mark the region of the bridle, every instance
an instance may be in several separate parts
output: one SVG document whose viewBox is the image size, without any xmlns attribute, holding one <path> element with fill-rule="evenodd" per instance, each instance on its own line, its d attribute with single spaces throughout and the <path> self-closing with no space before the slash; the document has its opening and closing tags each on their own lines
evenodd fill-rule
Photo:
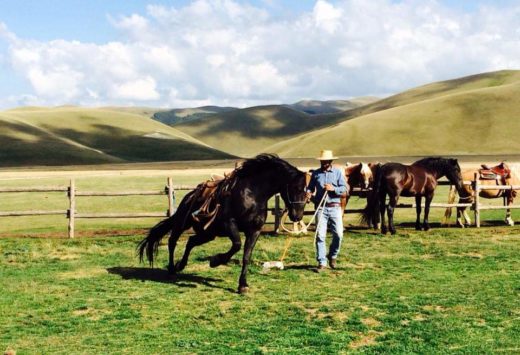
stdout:
<svg viewBox="0 0 520 355">
<path fill-rule="evenodd" d="M 297 201 L 292 201 L 289 194 L 289 184 L 286 184 L 286 188 L 287 202 L 291 205 L 300 204 L 304 204 L 308 203 L 309 200 L 306 198 L 305 200 Z"/>
</svg>

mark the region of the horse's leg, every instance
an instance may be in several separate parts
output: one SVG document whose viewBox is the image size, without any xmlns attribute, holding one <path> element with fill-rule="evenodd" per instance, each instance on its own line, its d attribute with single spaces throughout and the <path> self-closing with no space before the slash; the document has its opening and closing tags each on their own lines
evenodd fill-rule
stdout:
<svg viewBox="0 0 520 355">
<path fill-rule="evenodd" d="M 177 272 L 182 271 L 186 267 L 189 255 L 192 249 L 196 246 L 201 245 L 215 239 L 215 235 L 200 234 L 196 234 L 189 238 L 186 246 L 185 251 L 181 260 L 175 264 L 174 271 Z"/>
<path fill-rule="evenodd" d="M 394 211 L 397 204 L 398 196 L 390 196 L 389 199 L 389 204 L 387 209 L 389 229 L 391 234 L 395 236 L 396 232 L 393 216 L 394 218 Z"/>
<path fill-rule="evenodd" d="M 458 227 L 464 228 L 465 226 L 463 219 L 464 218 L 465 220 L 466 214 L 466 208 L 464 207 L 457 207 L 457 213 L 456 222 Z M 460 204 L 460 199 L 459 202 Z"/>
<path fill-rule="evenodd" d="M 169 257 L 168 270 L 170 274 L 174 274 L 175 273 L 174 254 L 177 243 L 177 242 L 183 231 L 181 228 L 174 226 L 174 227 L 171 232 L 168 242 Z"/>
<path fill-rule="evenodd" d="M 415 195 L 416 209 L 416 220 L 415 229 L 417 230 L 421 230 L 420 218 L 421 212 L 421 203 L 422 197 L 421 195 L 417 195 L 416 197 Z"/>
<path fill-rule="evenodd" d="M 210 267 L 216 267 L 220 265 L 228 263 L 232 256 L 238 252 L 241 247 L 241 243 L 240 234 L 237 226 L 234 220 L 231 220 L 228 225 L 227 228 L 229 232 L 229 236 L 232 243 L 232 245 L 229 251 L 225 253 L 220 253 L 215 255 L 210 258 Z"/>
<path fill-rule="evenodd" d="M 423 229 L 427 232 L 430 228 L 428 221 L 429 214 L 430 208 L 431 203 L 434 195 L 432 191 L 430 194 L 426 195 L 425 196 L 425 207 L 424 216 Z"/>
<path fill-rule="evenodd" d="M 466 227 L 470 227 L 471 225 L 471 218 L 469 216 L 466 208 L 463 208 L 464 225 Z"/>
<path fill-rule="evenodd" d="M 248 292 L 249 288 L 247 282 L 247 270 L 253 249 L 255 245 L 260 234 L 260 230 L 252 232 L 246 233 L 246 237 L 243 256 L 242 268 L 239 280 L 238 291 L 240 294 Z"/>
<path fill-rule="evenodd" d="M 506 192 L 505 198 L 507 202 L 507 206 L 509 206 L 513 204 L 514 197 L 513 196 L 513 190 L 510 190 Z M 506 216 L 505 220 L 506 224 L 510 226 L 514 226 L 514 221 L 511 216 L 511 209 L 507 209 L 506 212 Z"/>
<path fill-rule="evenodd" d="M 381 225 L 381 232 L 382 234 L 386 234 L 387 232 L 387 228 L 385 220 L 386 204 L 386 194 L 384 194 L 378 198 L 380 198 L 380 203 L 379 207 L 380 207 Z"/>
</svg>

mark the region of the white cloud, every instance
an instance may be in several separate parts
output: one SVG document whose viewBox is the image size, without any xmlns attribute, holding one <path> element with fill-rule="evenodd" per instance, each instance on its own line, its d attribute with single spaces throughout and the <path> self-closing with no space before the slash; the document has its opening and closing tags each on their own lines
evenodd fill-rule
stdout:
<svg viewBox="0 0 520 355">
<path fill-rule="evenodd" d="M 335 7 L 331 4 L 326 1 L 322 0 L 318 0 L 315 5 L 313 11 L 313 16 L 317 27 L 323 29 L 327 32 L 332 34 L 338 29 L 340 28 L 343 11 L 339 8 Z"/>
<path fill-rule="evenodd" d="M 120 33 L 120 41 L 99 44 L 60 40 L 46 42 L 20 38 L 0 22 L 0 38 L 7 50 L 0 54 L 13 70 L 29 82 L 33 90 L 20 98 L 20 103 L 30 100 L 48 104 L 76 103 L 86 105 L 105 104 L 141 104 L 163 106 L 199 104 L 248 105 L 297 101 L 302 98 L 328 99 L 392 93 L 432 81 L 441 80 L 487 71 L 520 67 L 519 19 L 520 6 L 504 8 L 484 7 L 470 13 L 455 11 L 435 1 L 348 0 L 344 1 L 318 0 L 308 12 L 292 17 L 274 16 L 264 9 L 232 0 L 196 0 L 183 7 L 148 6 L 146 13 L 125 15 L 113 14 L 109 20 Z"/>
<path fill-rule="evenodd" d="M 160 97 L 156 89 L 156 84 L 155 80 L 151 77 L 146 77 L 146 78 L 125 82 L 121 84 L 114 85 L 110 93 L 110 96 L 116 99 L 130 100 L 147 101 L 156 100 Z"/>
</svg>

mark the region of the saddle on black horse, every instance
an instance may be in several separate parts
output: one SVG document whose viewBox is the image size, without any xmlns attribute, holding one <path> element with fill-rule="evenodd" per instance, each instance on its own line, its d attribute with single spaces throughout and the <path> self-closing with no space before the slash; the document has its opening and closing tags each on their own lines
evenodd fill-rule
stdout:
<svg viewBox="0 0 520 355">
<path fill-rule="evenodd" d="M 190 202 L 192 206 L 201 206 L 191 213 L 191 217 L 198 223 L 203 224 L 203 229 L 205 230 L 213 223 L 221 209 L 223 198 L 230 195 L 230 191 L 233 187 L 236 181 L 233 172 L 231 174 L 224 176 L 212 177 L 212 179 L 199 184 L 195 189 Z"/>
</svg>

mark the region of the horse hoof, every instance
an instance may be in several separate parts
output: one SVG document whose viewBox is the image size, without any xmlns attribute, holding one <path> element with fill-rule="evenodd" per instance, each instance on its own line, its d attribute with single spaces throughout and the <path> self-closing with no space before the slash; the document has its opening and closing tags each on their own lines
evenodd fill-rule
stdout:
<svg viewBox="0 0 520 355">
<path fill-rule="evenodd" d="M 249 287 L 247 286 L 241 286 L 240 288 L 239 286 L 238 293 L 241 294 L 245 294 L 249 292 Z"/>
<path fill-rule="evenodd" d="M 209 264 L 211 268 L 214 268 L 219 266 L 220 265 L 221 265 L 219 258 L 218 258 L 214 256 L 212 256 L 211 258 L 210 256 Z"/>
<path fill-rule="evenodd" d="M 175 266 L 173 265 L 169 265 L 167 266 L 168 274 L 171 275 L 175 275 L 176 273 Z"/>
<path fill-rule="evenodd" d="M 421 230 L 421 226 L 420 225 L 416 225 L 415 228 L 415 230 L 420 231 Z"/>
<path fill-rule="evenodd" d="M 430 230 L 430 227 L 428 226 L 424 226 L 424 231 L 426 231 Z"/>
<path fill-rule="evenodd" d="M 182 271 L 185 267 L 185 265 L 183 265 L 179 262 L 175 264 L 174 271 L 173 271 L 174 273 Z"/>
</svg>

